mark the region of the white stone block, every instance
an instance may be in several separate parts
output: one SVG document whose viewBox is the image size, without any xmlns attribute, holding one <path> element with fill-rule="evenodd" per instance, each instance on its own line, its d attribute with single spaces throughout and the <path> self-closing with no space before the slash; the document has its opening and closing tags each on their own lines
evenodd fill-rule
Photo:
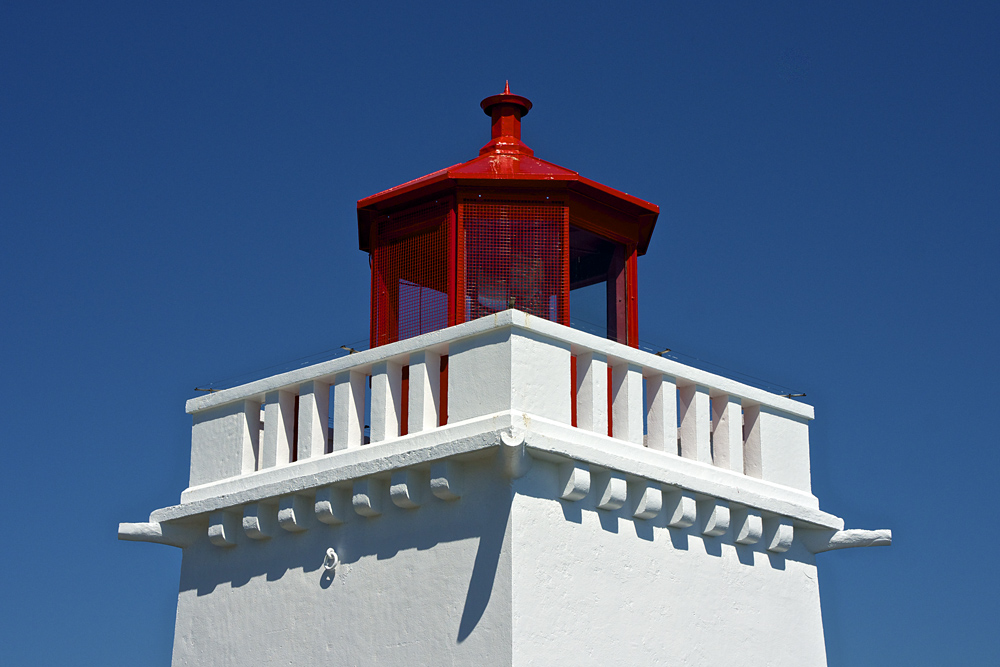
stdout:
<svg viewBox="0 0 1000 667">
<path fill-rule="evenodd" d="M 307 496 L 299 494 L 293 494 L 280 498 L 278 513 L 278 523 L 280 527 L 289 532 L 303 532 L 309 529 L 309 520 L 314 511 L 313 504 Z"/>
<path fill-rule="evenodd" d="M 441 360 L 440 355 L 429 351 L 422 351 L 410 355 L 409 370 L 408 434 L 437 428 L 439 424 L 440 404 L 440 370 Z"/>
<path fill-rule="evenodd" d="M 680 415 L 679 433 L 681 454 L 683 457 L 711 464 L 710 424 L 709 405 L 709 391 L 707 387 L 689 384 L 678 388 Z"/>
<path fill-rule="evenodd" d="M 314 512 L 318 520 L 328 525 L 339 525 L 346 522 L 348 513 L 347 490 L 332 485 L 320 488 L 316 491 L 314 503 Z"/>
<path fill-rule="evenodd" d="M 638 482 L 629 485 L 628 495 L 632 499 L 630 507 L 633 518 L 645 520 L 653 518 L 659 514 L 663 506 L 663 495 L 661 489 L 646 482 Z"/>
<path fill-rule="evenodd" d="M 638 365 L 622 363 L 615 363 L 612 367 L 612 407 L 613 417 L 612 421 L 613 437 L 642 446 L 643 442 L 643 412 L 642 369 Z"/>
<path fill-rule="evenodd" d="M 569 501 L 575 501 L 580 500 L 588 495 L 591 485 L 591 477 L 589 469 L 584 465 L 574 462 L 570 462 L 560 465 L 560 471 L 559 487 L 560 489 L 560 498 Z"/>
<path fill-rule="evenodd" d="M 499 462 L 502 472 L 507 478 L 516 479 L 522 477 L 531 468 L 532 460 L 527 450 L 523 433 L 510 433 L 503 431 L 500 433 Z"/>
<path fill-rule="evenodd" d="M 370 518 L 380 516 L 382 512 L 382 498 L 384 491 L 384 482 L 378 479 L 372 478 L 364 480 L 356 481 L 353 486 L 352 504 L 354 509 L 357 514 Z"/>
<path fill-rule="evenodd" d="M 529 331 L 502 329 L 455 341 L 449 346 L 448 401 L 449 422 L 453 423 L 484 415 L 513 410 L 529 413 L 566 424 L 571 423 L 570 386 L 570 344 L 564 341 L 540 336 Z"/>
<path fill-rule="evenodd" d="M 364 441 L 365 389 L 366 375 L 358 371 L 344 371 L 336 376 L 334 383 L 334 428 L 333 447 L 334 451 L 361 446 Z"/>
<path fill-rule="evenodd" d="M 678 454 L 677 439 L 677 399 L 675 379 L 671 376 L 656 374 L 646 378 L 647 426 L 647 447 L 674 455 Z"/>
<path fill-rule="evenodd" d="M 249 538 L 257 540 L 265 540 L 272 537 L 277 526 L 276 507 L 272 505 L 261 503 L 253 503 L 244 507 L 242 521 L 242 525 L 244 532 Z"/>
<path fill-rule="evenodd" d="M 776 517 L 769 517 L 764 519 L 764 541 L 768 551 L 776 553 L 782 553 L 787 551 L 791 547 L 794 535 L 793 525 L 786 520 Z"/>
<path fill-rule="evenodd" d="M 698 503 L 702 514 L 701 534 L 708 536 L 715 537 L 723 535 L 728 530 L 730 523 L 730 511 L 728 505 L 724 502 L 713 499 L 709 499 Z"/>
<path fill-rule="evenodd" d="M 431 465 L 430 487 L 434 496 L 446 501 L 453 501 L 461 498 L 461 472 L 460 463 L 453 461 L 438 461 Z"/>
<path fill-rule="evenodd" d="M 328 423 L 329 419 L 329 385 L 323 381 L 313 380 L 299 385 L 298 441 L 297 446 L 298 460 L 304 460 L 321 456 L 326 453 Z"/>
<path fill-rule="evenodd" d="M 808 493 L 811 492 L 808 420 L 767 407 L 762 407 L 759 413 L 761 477 L 767 481 L 792 487 Z"/>
<path fill-rule="evenodd" d="M 371 389 L 371 412 L 370 441 L 374 443 L 399 437 L 401 430 L 402 382 L 402 364 L 391 361 L 385 361 L 374 365 L 372 370 Z"/>
<path fill-rule="evenodd" d="M 713 463 L 719 467 L 743 473 L 743 420 L 741 404 L 738 397 L 721 394 L 711 396 L 712 422 L 713 436 L 712 441 L 713 457 Z"/>
<path fill-rule="evenodd" d="M 673 528 L 688 528 L 695 523 L 697 515 L 697 503 L 694 497 L 685 492 L 668 487 L 662 487 L 664 508 L 667 518 L 667 525 Z"/>
<path fill-rule="evenodd" d="M 608 434 L 608 412 L 607 361 L 605 356 L 595 352 L 587 352 L 576 355 L 577 371 L 577 427 L 604 435 Z"/>
<path fill-rule="evenodd" d="M 743 402 L 743 432 L 744 474 L 758 479 L 762 478 L 760 413 L 761 409 L 760 404 Z"/>
<path fill-rule="evenodd" d="M 512 381 L 510 330 L 494 330 L 480 335 L 453 342 L 449 348 L 448 399 L 449 422 L 457 422 L 510 409 L 510 396 Z"/>
<path fill-rule="evenodd" d="M 216 546 L 221 547 L 231 547 L 236 545 L 236 534 L 240 527 L 240 518 L 237 514 L 227 511 L 217 511 L 211 513 L 209 517 L 208 536 L 211 543 Z"/>
<path fill-rule="evenodd" d="M 259 452 L 260 404 L 249 400 L 242 400 L 193 414 L 191 457 L 189 484 L 195 486 L 252 472 L 256 469 Z"/>
<path fill-rule="evenodd" d="M 734 540 L 737 544 L 750 545 L 757 543 L 761 539 L 763 532 L 763 524 L 761 516 L 758 512 L 741 507 L 739 508 L 735 507 L 731 509 Z"/>
<path fill-rule="evenodd" d="M 417 470 L 399 470 L 392 473 L 390 487 L 390 497 L 393 503 L 400 508 L 411 509 L 419 507 L 423 501 L 423 491 L 428 482 L 425 474 Z"/>
<path fill-rule="evenodd" d="M 277 390 L 265 394 L 264 409 L 264 428 L 261 461 L 261 468 L 265 469 L 288 464 L 291 460 L 292 447 L 294 430 L 294 412 L 295 394 L 289 391 Z"/>
<path fill-rule="evenodd" d="M 627 499 L 627 483 L 623 475 L 616 472 L 606 471 L 593 474 L 595 492 L 597 500 L 597 508 L 604 510 L 616 510 L 622 507 Z"/>
<path fill-rule="evenodd" d="M 572 421 L 570 384 L 571 380 L 571 355 L 569 343 L 558 339 L 541 336 L 531 331 L 515 330 L 511 337 L 511 366 L 510 409 L 535 415 L 569 425 Z"/>
<path fill-rule="evenodd" d="M 119 523 L 118 539 L 128 541 L 139 541 L 155 543 L 184 548 L 192 545 L 203 535 L 203 531 L 191 525 L 154 522 L 143 522 L 139 523 Z"/>
</svg>

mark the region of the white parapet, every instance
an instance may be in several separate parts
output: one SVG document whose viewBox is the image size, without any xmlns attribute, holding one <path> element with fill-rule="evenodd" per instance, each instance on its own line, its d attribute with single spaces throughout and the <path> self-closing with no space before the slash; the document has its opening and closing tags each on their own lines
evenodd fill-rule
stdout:
<svg viewBox="0 0 1000 667">
<path fill-rule="evenodd" d="M 186 406 L 194 418 L 191 465 L 191 488 L 235 477 L 258 474 L 275 467 L 327 456 L 327 425 L 332 421 L 332 452 L 396 440 L 405 427 L 410 437 L 471 419 L 510 411 L 571 425 L 595 435 L 617 440 L 755 478 L 810 493 L 808 423 L 814 415 L 811 406 L 513 310 L 500 314 L 193 399 Z M 441 385 L 442 358 L 448 356 L 447 393 Z M 409 394 L 402 396 L 402 371 L 409 367 Z M 371 404 L 366 406 L 365 389 L 371 379 Z M 260 405 L 264 405 L 263 431 L 259 425 Z M 407 409 L 407 424 L 401 423 Z"/>
</svg>

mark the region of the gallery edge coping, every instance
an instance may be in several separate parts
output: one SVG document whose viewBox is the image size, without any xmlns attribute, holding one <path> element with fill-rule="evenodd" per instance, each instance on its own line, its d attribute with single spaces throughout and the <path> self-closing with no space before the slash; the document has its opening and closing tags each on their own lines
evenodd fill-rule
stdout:
<svg viewBox="0 0 1000 667">
<path fill-rule="evenodd" d="M 186 403 L 186 412 L 192 414 L 238 401 L 261 396 L 270 391 L 320 378 L 328 378 L 344 371 L 357 368 L 363 369 L 381 361 L 403 357 L 416 351 L 438 348 L 491 331 L 506 328 L 532 332 L 570 344 L 573 351 L 592 350 L 616 361 L 634 364 L 643 367 L 646 375 L 660 373 L 747 399 L 809 421 L 815 417 L 812 406 L 653 354 L 514 310 L 507 310 L 444 329 L 276 375 L 190 399 Z"/>
</svg>

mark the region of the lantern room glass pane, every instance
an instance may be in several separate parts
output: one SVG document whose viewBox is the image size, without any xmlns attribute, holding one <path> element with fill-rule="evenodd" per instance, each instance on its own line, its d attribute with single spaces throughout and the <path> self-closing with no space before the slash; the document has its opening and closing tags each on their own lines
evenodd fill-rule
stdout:
<svg viewBox="0 0 1000 667">
<path fill-rule="evenodd" d="M 618 312 L 619 291 L 624 263 L 624 245 L 572 224 L 569 228 L 569 261 L 571 326 L 589 333 L 617 340 L 624 331 L 624 314 Z"/>
<path fill-rule="evenodd" d="M 567 281 L 564 252 L 568 212 L 562 202 L 519 201 L 478 198 L 464 200 L 462 209 L 465 250 L 465 319 L 469 320 L 512 308 L 543 318 L 568 324 Z"/>
<path fill-rule="evenodd" d="M 372 255 L 372 346 L 382 345 L 448 327 L 448 213 L 451 207 L 446 203 L 435 203 L 382 217 L 375 226 Z"/>
</svg>

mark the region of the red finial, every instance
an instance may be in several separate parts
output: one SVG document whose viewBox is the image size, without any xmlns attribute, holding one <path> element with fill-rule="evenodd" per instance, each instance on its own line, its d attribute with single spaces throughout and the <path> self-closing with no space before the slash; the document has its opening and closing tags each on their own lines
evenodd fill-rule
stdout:
<svg viewBox="0 0 1000 667">
<path fill-rule="evenodd" d="M 528 113 L 532 106 L 531 101 L 522 96 L 510 94 L 509 79 L 505 84 L 505 93 L 488 97 L 481 102 L 481 107 L 487 115 L 491 116 L 492 122 L 491 134 L 493 139 L 480 150 L 480 155 L 491 152 L 532 155 L 533 151 L 521 142 L 521 118 Z"/>
</svg>

